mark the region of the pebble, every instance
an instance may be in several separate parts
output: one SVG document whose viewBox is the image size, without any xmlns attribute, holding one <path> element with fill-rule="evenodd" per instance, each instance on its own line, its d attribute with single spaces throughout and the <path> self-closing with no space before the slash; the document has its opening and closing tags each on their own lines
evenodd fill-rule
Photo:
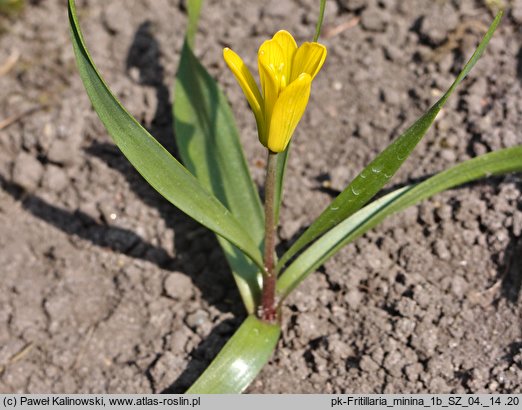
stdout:
<svg viewBox="0 0 522 410">
<path fill-rule="evenodd" d="M 419 379 L 419 375 L 424 371 L 421 363 L 414 363 L 414 364 L 406 366 L 404 370 L 405 374 L 409 381 L 415 381 Z"/>
<path fill-rule="evenodd" d="M 322 321 L 317 321 L 314 315 L 307 313 L 303 313 L 298 316 L 297 320 L 298 330 L 299 336 L 304 340 L 312 340 L 324 335 L 328 332 L 323 325 L 327 324 Z"/>
<path fill-rule="evenodd" d="M 165 278 L 163 286 L 165 292 L 167 296 L 173 299 L 180 300 L 186 300 L 190 299 L 193 295 L 194 291 L 194 287 L 190 278 L 186 275 L 180 272 L 172 272 Z"/>
<path fill-rule="evenodd" d="M 384 32 L 386 28 L 388 21 L 387 15 L 378 9 L 371 8 L 366 10 L 362 13 L 361 20 L 361 24 L 364 29 L 370 31 Z"/>
<path fill-rule="evenodd" d="M 506 147 L 511 147 L 517 144 L 518 137 L 517 137 L 516 133 L 509 129 L 505 129 L 500 132 L 500 137 L 502 141 L 503 146 Z"/>
<path fill-rule="evenodd" d="M 387 355 L 384 360 L 383 365 L 386 370 L 394 377 L 401 377 L 402 371 L 402 355 L 400 351 L 394 350 Z"/>
<path fill-rule="evenodd" d="M 423 18 L 420 30 L 421 35 L 429 39 L 433 44 L 441 44 L 447 37 L 448 33 L 454 30 L 457 26 L 459 22 L 459 17 L 451 5 L 447 4 L 440 8 L 436 8 L 430 13 Z"/>
<path fill-rule="evenodd" d="M 15 162 L 12 172 L 12 181 L 26 190 L 31 191 L 35 190 L 39 185 L 43 172 L 43 166 L 35 157 L 25 152 L 21 152 Z"/>
<path fill-rule="evenodd" d="M 457 155 L 454 150 L 448 149 L 442 149 L 440 152 L 440 157 L 447 162 L 452 163 L 456 161 L 457 157 Z"/>
<path fill-rule="evenodd" d="M 56 139 L 53 143 L 47 153 L 47 157 L 51 162 L 63 165 L 69 165 L 75 160 L 73 159 L 77 157 L 75 147 L 77 147 L 66 140 L 62 140 Z"/>
<path fill-rule="evenodd" d="M 426 359 L 431 357 L 434 353 L 435 349 L 438 344 L 438 336 L 436 328 L 431 327 L 431 324 L 427 324 L 421 323 L 421 325 L 417 326 L 416 332 L 412 335 L 411 342 L 411 346 L 416 350 L 419 357 Z"/>
<path fill-rule="evenodd" d="M 447 247 L 445 242 L 443 240 L 439 239 L 437 240 L 436 240 L 433 246 L 433 250 L 436 256 L 437 255 L 440 259 L 444 260 L 448 260 L 451 258 L 451 254 Z"/>
<path fill-rule="evenodd" d="M 463 277 L 459 276 L 456 276 L 452 279 L 451 284 L 451 290 L 454 295 L 460 298 L 462 298 L 465 294 L 466 292 L 468 287 L 468 283 L 467 282 Z"/>
<path fill-rule="evenodd" d="M 67 186 L 69 184 L 69 180 L 66 174 L 62 168 L 50 164 L 46 167 L 42 182 L 42 186 L 55 192 L 60 192 L 64 190 Z"/>
<path fill-rule="evenodd" d="M 414 330 L 416 325 L 415 321 L 408 318 L 401 318 L 399 319 L 398 319 L 394 326 L 395 330 L 395 335 L 401 340 L 406 341 L 411 334 L 412 334 Z"/>
<path fill-rule="evenodd" d="M 350 289 L 345 296 L 345 300 L 352 309 L 356 309 L 360 304 L 363 298 L 363 296 L 361 292 L 356 289 Z"/>
<path fill-rule="evenodd" d="M 379 369 L 379 365 L 374 361 L 370 358 L 371 357 L 366 355 L 361 358 L 359 365 L 361 369 L 362 370 L 368 372 L 374 372 L 378 370 Z"/>
<path fill-rule="evenodd" d="M 192 329 L 194 330 L 196 329 L 208 321 L 208 313 L 201 309 L 199 309 L 194 312 L 188 315 L 185 320 L 187 325 Z"/>
<path fill-rule="evenodd" d="M 450 221 L 452 218 L 453 213 L 451 205 L 443 204 L 437 208 L 436 207 L 435 212 L 438 218 L 439 218 L 443 221 Z"/>
<path fill-rule="evenodd" d="M 406 297 L 402 297 L 399 301 L 396 306 L 396 310 L 404 317 L 414 317 L 417 311 L 417 306 L 414 300 L 411 299 Z"/>
</svg>

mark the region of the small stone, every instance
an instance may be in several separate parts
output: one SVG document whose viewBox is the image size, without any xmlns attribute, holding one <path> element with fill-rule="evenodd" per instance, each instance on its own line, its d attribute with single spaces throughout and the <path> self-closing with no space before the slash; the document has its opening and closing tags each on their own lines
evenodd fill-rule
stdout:
<svg viewBox="0 0 522 410">
<path fill-rule="evenodd" d="M 446 161 L 452 163 L 456 161 L 457 157 L 457 156 L 454 150 L 448 149 L 442 149 L 440 152 L 440 157 Z"/>
<path fill-rule="evenodd" d="M 428 324 L 423 323 L 417 327 L 416 332 L 412 336 L 411 341 L 411 345 L 417 352 L 420 357 L 425 359 L 429 358 L 433 355 L 436 348 L 438 344 L 438 337 L 437 328 L 434 327 Z"/>
<path fill-rule="evenodd" d="M 409 381 L 415 381 L 419 379 L 419 375 L 423 372 L 423 367 L 421 363 L 414 363 L 414 364 L 406 366 L 404 370 L 407 377 Z"/>
<path fill-rule="evenodd" d="M 436 211 L 435 212 L 438 218 L 439 218 L 443 221 L 450 221 L 452 218 L 452 208 L 450 205 L 444 204 L 434 210 Z"/>
<path fill-rule="evenodd" d="M 385 31 L 387 24 L 387 15 L 379 10 L 380 9 L 371 8 L 366 10 L 362 13 L 361 20 L 361 24 L 364 29 L 370 31 L 374 31 L 381 32 Z"/>
<path fill-rule="evenodd" d="M 486 154 L 488 151 L 487 147 L 483 144 L 480 142 L 477 141 L 473 143 L 472 149 L 475 156 L 478 156 Z"/>
<path fill-rule="evenodd" d="M 505 129 L 500 132 L 500 136 L 504 147 L 510 147 L 516 145 L 517 143 L 518 138 L 516 133 L 509 129 Z M 521 9 L 522 11 L 522 7 L 521 5 Z"/>
<path fill-rule="evenodd" d="M 394 350 L 385 357 L 383 364 L 384 368 L 394 377 L 400 377 L 402 373 L 402 365 L 401 367 L 402 360 L 402 356 L 399 350 Z"/>
<path fill-rule="evenodd" d="M 366 139 L 370 138 L 373 134 L 374 132 L 372 126 L 368 123 L 365 122 L 358 125 L 358 129 L 357 131 L 360 138 Z"/>
<path fill-rule="evenodd" d="M 186 300 L 190 299 L 193 295 L 194 289 L 192 282 L 189 277 L 184 274 L 180 272 L 172 272 L 165 278 L 163 286 L 166 294 L 169 297 L 176 300 Z"/>
<path fill-rule="evenodd" d="M 459 276 L 456 276 L 452 279 L 451 284 L 451 290 L 457 297 L 462 298 L 466 293 L 468 287 L 468 283 L 467 282 L 463 277 Z"/>
<path fill-rule="evenodd" d="M 446 4 L 440 8 L 435 8 L 423 18 L 419 33 L 434 44 L 441 44 L 447 37 L 449 32 L 450 32 L 456 28 L 459 22 L 459 16 L 450 4 Z"/>
<path fill-rule="evenodd" d="M 117 2 L 112 2 L 105 7 L 102 15 L 103 25 L 107 28 L 109 32 L 116 33 L 126 33 L 130 31 L 128 22 L 130 21 L 131 17 L 129 13 L 130 9 L 127 7 L 122 7 L 124 3 L 116 1 Z"/>
<path fill-rule="evenodd" d="M 272 17 L 287 18 L 290 16 L 295 14 L 294 4 L 291 2 L 276 0 L 269 0 L 268 4 L 266 5 L 265 9 L 268 15 Z"/>
<path fill-rule="evenodd" d="M 446 382 L 442 377 L 435 377 L 430 380 L 428 387 L 429 385 L 429 391 L 435 393 L 442 394 L 446 394 L 451 392 L 451 389 Z"/>
<path fill-rule="evenodd" d="M 44 187 L 52 191 L 56 192 L 60 192 L 64 190 L 67 186 L 69 184 L 69 180 L 63 169 L 54 165 L 50 164 L 46 168 L 43 178 L 42 183 Z"/>
<path fill-rule="evenodd" d="M 342 340 L 336 339 L 330 340 L 329 338 L 328 343 L 328 350 L 331 354 L 336 360 L 341 359 L 345 359 L 352 355 L 353 351 L 351 347 L 346 343 Z"/>
<path fill-rule="evenodd" d="M 444 260 L 448 260 L 451 258 L 451 254 L 447 247 L 445 242 L 444 241 L 439 239 L 438 241 L 437 239 L 433 245 L 433 251 L 440 259 Z"/>
<path fill-rule="evenodd" d="M 413 332 L 415 328 L 415 321 L 412 320 L 408 318 L 400 318 L 395 324 L 395 332 L 396 334 L 401 340 L 406 341 Z"/>
<path fill-rule="evenodd" d="M 344 298 L 345 300 L 352 309 L 356 309 L 360 304 L 362 300 L 363 296 L 361 292 L 356 289 L 351 289 L 353 290 L 348 291 Z"/>
<path fill-rule="evenodd" d="M 66 165 L 70 165 L 73 161 L 76 156 L 75 153 L 75 145 L 66 140 L 56 139 L 51 146 L 47 154 L 47 158 L 52 162 L 57 164 Z"/>
<path fill-rule="evenodd" d="M 21 152 L 16 159 L 12 172 L 12 178 L 13 182 L 28 191 L 34 191 L 38 186 L 43 173 L 43 166 L 35 157 L 25 152 Z"/>
<path fill-rule="evenodd" d="M 366 372 L 374 372 L 378 370 L 379 369 L 379 365 L 370 358 L 370 357 L 366 355 L 361 358 L 360 363 L 360 369 Z"/>
<path fill-rule="evenodd" d="M 402 297 L 399 301 L 396 306 L 396 310 L 404 317 L 414 317 L 417 311 L 417 305 L 415 301 L 411 299 L 406 297 Z"/>
<path fill-rule="evenodd" d="M 305 340 L 312 340 L 325 335 L 326 332 L 320 321 L 317 322 L 312 314 L 307 313 L 303 313 L 298 316 L 297 320 L 298 332 L 300 337 Z"/>
<path fill-rule="evenodd" d="M 451 379 L 454 375 L 454 366 L 453 366 L 450 358 L 441 355 L 433 358 L 428 361 L 428 367 L 429 373 L 436 375 L 441 376 L 447 379 Z"/>
<path fill-rule="evenodd" d="M 201 309 L 199 309 L 194 312 L 190 314 L 186 317 L 186 323 L 190 328 L 194 330 L 196 329 L 208 321 L 208 313 Z"/>
</svg>

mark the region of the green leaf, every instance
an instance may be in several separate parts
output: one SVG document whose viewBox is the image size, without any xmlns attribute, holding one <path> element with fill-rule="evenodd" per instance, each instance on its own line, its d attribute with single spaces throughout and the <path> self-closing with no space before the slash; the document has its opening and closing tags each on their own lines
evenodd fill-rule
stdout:
<svg viewBox="0 0 522 410">
<path fill-rule="evenodd" d="M 189 0 L 186 5 L 188 13 L 188 22 L 186 34 L 186 39 L 189 44 L 191 48 L 193 48 L 197 31 L 201 9 L 202 7 L 203 0 Z"/>
<path fill-rule="evenodd" d="M 173 111 L 176 140 L 180 155 L 185 166 L 193 173 L 203 186 L 213 193 L 232 213 L 253 238 L 257 246 L 261 249 L 264 236 L 264 219 L 263 210 L 256 187 L 253 182 L 244 157 L 232 111 L 225 96 L 215 81 L 201 64 L 186 41 L 183 49 L 175 83 Z M 232 271 L 248 313 L 254 313 L 260 296 L 260 270 L 237 248 L 220 239 L 219 240 Z"/>
<path fill-rule="evenodd" d="M 303 280 L 312 272 L 344 246 L 378 224 L 389 215 L 404 209 L 449 188 L 484 177 L 512 172 L 522 172 L 522 145 L 515 147 L 501 150 L 483 155 L 467 161 L 455 166 L 432 177 L 421 183 L 401 188 L 371 203 L 354 214 L 324 235 L 305 251 L 293 262 L 279 279 L 277 285 L 278 296 L 283 299 Z"/>
<path fill-rule="evenodd" d="M 186 394 L 226 394 L 241 393 L 254 379 L 272 355 L 280 336 L 281 331 L 279 326 L 265 323 L 253 316 L 249 316 L 226 344 L 202 375 L 196 381 L 188 390 Z"/>
<path fill-rule="evenodd" d="M 323 212 L 297 240 L 283 256 L 278 265 L 278 270 L 282 268 L 288 261 L 306 246 L 318 238 L 322 234 L 335 226 L 361 208 L 386 184 L 412 152 L 429 128 L 446 101 L 469 72 L 481 56 L 499 23 L 503 13 L 499 12 L 475 52 L 446 93 L 426 112 L 397 139 L 380 154 L 355 178 L 341 194 L 337 196 Z"/>
<path fill-rule="evenodd" d="M 79 26 L 74 0 L 69 0 L 69 19 L 74 50 L 80 75 L 95 111 L 122 152 L 149 184 L 168 200 L 184 212 L 217 234 L 227 239 L 241 249 L 256 263 L 262 268 L 262 257 L 257 245 L 237 220 L 221 202 L 200 185 L 194 176 L 169 154 L 123 107 L 110 91 L 97 70 L 86 48 Z"/>
<path fill-rule="evenodd" d="M 321 31 L 323 23 L 325 10 L 326 4 L 326 0 L 321 0 L 320 5 L 320 10 L 317 23 L 316 26 L 316 30 L 313 41 L 316 42 L 318 41 Z"/>
</svg>

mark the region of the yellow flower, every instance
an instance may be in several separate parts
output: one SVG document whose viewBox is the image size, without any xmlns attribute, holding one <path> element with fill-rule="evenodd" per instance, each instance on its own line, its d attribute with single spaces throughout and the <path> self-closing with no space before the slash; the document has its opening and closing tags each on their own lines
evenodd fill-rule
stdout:
<svg viewBox="0 0 522 410">
<path fill-rule="evenodd" d="M 286 31 L 282 30 L 274 35 L 272 39 L 265 41 L 260 47 L 258 53 L 258 65 L 262 94 L 249 70 L 241 58 L 229 48 L 224 49 L 224 59 L 240 85 L 255 115 L 260 142 L 273 152 L 281 152 L 285 150 L 306 108 L 309 99 L 312 81 L 321 68 L 325 60 L 327 52 L 324 46 L 316 42 L 305 42 L 299 48 L 291 34 Z"/>
</svg>

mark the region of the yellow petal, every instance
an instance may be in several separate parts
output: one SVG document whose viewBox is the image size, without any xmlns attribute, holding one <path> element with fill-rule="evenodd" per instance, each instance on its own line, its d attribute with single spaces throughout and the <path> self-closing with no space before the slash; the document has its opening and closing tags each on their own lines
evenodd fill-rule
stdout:
<svg viewBox="0 0 522 410">
<path fill-rule="evenodd" d="M 295 54 L 292 66 L 291 82 L 292 81 L 297 78 L 300 74 L 305 73 L 309 74 L 313 79 L 318 73 L 325 61 L 327 53 L 326 47 L 316 42 L 304 42 L 299 48 Z"/>
<path fill-rule="evenodd" d="M 264 42 L 260 47 L 258 53 L 258 65 L 263 65 L 271 69 L 273 73 L 278 89 L 280 86 L 280 81 L 281 73 L 284 68 L 285 58 L 282 47 L 280 45 L 275 39 L 271 39 Z M 260 72 L 261 80 L 261 85 L 263 89 L 265 88 L 263 75 Z"/>
<path fill-rule="evenodd" d="M 281 89 L 281 71 L 284 67 L 284 55 L 282 47 L 275 39 L 271 39 L 264 42 L 260 47 L 258 53 L 258 63 L 260 79 L 264 102 L 264 117 L 265 125 L 263 132 L 259 132 L 259 137 L 262 144 L 266 146 L 268 136 L 270 120 L 272 111 Z"/>
<path fill-rule="evenodd" d="M 272 113 L 268 136 L 267 147 L 274 152 L 281 152 L 285 150 L 294 132 L 297 125 L 305 111 L 310 95 L 312 78 L 309 74 L 304 73 L 283 90 L 276 102 Z"/>
<path fill-rule="evenodd" d="M 259 123 L 263 121 L 262 107 L 263 101 L 257 85 L 253 77 L 248 68 L 241 58 L 233 51 L 226 47 L 223 51 L 224 60 L 234 75 L 245 95 L 254 113 L 257 122 Z"/>
<path fill-rule="evenodd" d="M 264 123 L 262 129 L 258 130 L 260 142 L 267 147 L 267 141 L 270 121 L 271 121 L 272 112 L 279 95 L 279 86 L 274 72 L 272 68 L 263 62 L 261 58 L 259 60 L 259 71 L 263 92 L 264 105 L 263 107 Z"/>
<path fill-rule="evenodd" d="M 284 87 L 290 82 L 291 69 L 294 56 L 297 49 L 297 45 L 295 40 L 289 32 L 284 30 L 280 30 L 273 36 L 273 40 L 275 40 L 280 46 L 283 54 L 284 66 L 282 71 L 281 86 Z"/>
<path fill-rule="evenodd" d="M 270 39 L 263 42 L 258 51 L 258 58 L 262 60 L 266 64 L 270 66 L 274 69 L 277 69 L 285 63 L 283 50 L 280 44 L 274 39 Z"/>
</svg>

